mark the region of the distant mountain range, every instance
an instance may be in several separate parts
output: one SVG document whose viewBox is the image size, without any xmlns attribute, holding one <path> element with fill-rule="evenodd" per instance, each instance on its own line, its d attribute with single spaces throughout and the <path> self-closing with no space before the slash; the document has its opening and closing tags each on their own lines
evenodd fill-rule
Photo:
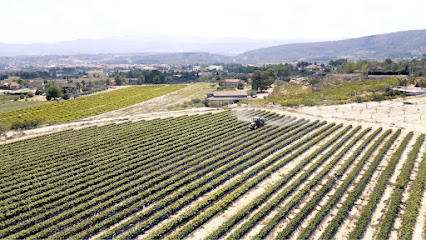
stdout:
<svg viewBox="0 0 426 240">
<path fill-rule="evenodd" d="M 0 43 L 0 56 L 44 55 L 68 55 L 91 54 L 128 54 L 143 53 L 158 54 L 184 52 L 206 52 L 230 56 L 234 56 L 250 50 L 278 45 L 280 44 L 306 42 L 314 42 L 321 39 L 260 39 L 238 38 L 217 38 L 195 37 L 190 37 L 170 35 L 142 35 L 138 36 L 112 37 L 101 39 L 81 39 L 70 41 L 51 43 L 13 44 Z"/>
<path fill-rule="evenodd" d="M 305 60 L 318 61 L 324 61 L 341 58 L 354 59 L 372 59 L 395 58 L 404 58 L 417 56 L 421 56 L 426 53 L 426 30 L 414 30 L 385 34 L 369 36 L 344 40 L 309 43 L 288 44 L 259 49 L 246 52 L 237 56 L 233 61 L 244 63 L 270 63 Z"/>
<path fill-rule="evenodd" d="M 47 44 L 0 44 L 0 64 L 5 65 L 12 62 L 19 64 L 74 63 L 123 64 L 196 64 L 231 63 L 257 64 L 302 61 L 325 61 L 343 58 L 354 60 L 363 59 L 369 60 L 389 58 L 404 58 L 426 55 L 426 29 L 391 33 L 336 41 L 308 42 L 314 39 L 298 39 L 306 43 L 289 43 L 297 39 L 265 40 L 188 38 L 182 37 L 153 36 L 141 38 L 137 37 L 113 38 L 94 40 L 78 40 L 66 42 Z M 286 41 L 287 44 L 277 45 Z"/>
</svg>

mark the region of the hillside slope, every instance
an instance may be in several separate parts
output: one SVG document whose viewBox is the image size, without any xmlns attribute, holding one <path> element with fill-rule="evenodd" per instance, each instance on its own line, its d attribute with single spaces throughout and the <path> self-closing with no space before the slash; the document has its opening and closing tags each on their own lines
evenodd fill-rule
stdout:
<svg viewBox="0 0 426 240">
<path fill-rule="evenodd" d="M 385 34 L 369 36 L 344 40 L 312 43 L 289 44 L 272 47 L 264 48 L 246 52 L 237 56 L 233 61 L 243 63 L 266 63 L 305 60 L 328 60 L 340 58 L 357 59 L 370 59 L 393 58 L 419 56 L 426 53 L 426 30 L 414 30 Z"/>
</svg>

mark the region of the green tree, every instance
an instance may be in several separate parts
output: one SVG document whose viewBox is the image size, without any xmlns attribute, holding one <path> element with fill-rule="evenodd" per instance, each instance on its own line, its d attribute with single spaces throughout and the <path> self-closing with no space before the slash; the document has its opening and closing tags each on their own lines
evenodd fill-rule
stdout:
<svg viewBox="0 0 426 240">
<path fill-rule="evenodd" d="M 7 125 L 3 124 L 0 124 L 0 136 L 5 135 L 5 133 L 9 130 Z"/>
<path fill-rule="evenodd" d="M 154 84 L 158 84 L 161 83 L 161 78 L 157 75 L 153 77 L 153 82 Z"/>
<path fill-rule="evenodd" d="M 252 89 L 256 91 L 257 92 L 262 81 L 262 72 L 260 70 L 256 70 L 251 77 L 252 81 Z"/>
<path fill-rule="evenodd" d="M 111 85 L 111 81 L 110 78 L 108 78 L 105 80 L 105 84 L 108 86 Z"/>
<path fill-rule="evenodd" d="M 34 97 L 34 93 L 30 91 L 29 93 L 28 91 L 27 97 L 30 98 Z"/>
<path fill-rule="evenodd" d="M 277 76 L 281 78 L 282 80 L 282 78 L 291 76 L 291 68 L 288 66 L 283 66 L 279 68 L 278 71 Z"/>
<path fill-rule="evenodd" d="M 277 78 L 277 76 L 276 72 L 272 69 L 268 69 L 262 72 L 258 70 L 255 71 L 252 76 L 252 89 L 258 91 L 259 89 L 262 93 L 262 91 L 267 89 L 268 87 L 269 86 L 273 84 Z"/>
<path fill-rule="evenodd" d="M 143 75 L 141 75 L 139 76 L 137 81 L 138 85 L 142 85 L 145 81 L 145 79 Z"/>
<path fill-rule="evenodd" d="M 117 86 L 118 86 L 122 85 L 125 81 L 125 78 L 120 75 L 116 75 L 114 79 Z"/>
<path fill-rule="evenodd" d="M 343 64 L 343 68 L 346 73 L 353 73 L 356 69 L 356 63 L 352 62 L 347 62 Z"/>
<path fill-rule="evenodd" d="M 238 83 L 238 89 L 242 90 L 244 88 L 244 84 L 240 83 Z"/>
<path fill-rule="evenodd" d="M 49 87 L 46 91 L 46 99 L 49 100 L 56 98 L 60 98 L 63 94 L 63 93 L 57 84 L 53 84 L 49 86 Z"/>
<path fill-rule="evenodd" d="M 308 83 L 312 86 L 313 86 L 319 83 L 319 78 L 315 76 L 313 76 L 309 78 Z"/>
</svg>

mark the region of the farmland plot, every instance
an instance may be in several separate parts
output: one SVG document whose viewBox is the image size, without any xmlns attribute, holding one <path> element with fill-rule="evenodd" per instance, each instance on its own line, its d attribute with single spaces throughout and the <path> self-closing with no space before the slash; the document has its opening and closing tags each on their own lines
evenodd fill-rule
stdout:
<svg viewBox="0 0 426 240">
<path fill-rule="evenodd" d="M 10 125 L 15 122 L 20 121 L 42 120 L 45 124 L 70 122 L 72 121 L 118 109 L 138 103 L 178 90 L 186 86 L 184 85 L 165 85 L 161 86 L 134 86 L 87 96 L 69 100 L 56 102 L 52 102 L 37 106 L 10 111 L 0 113 L 0 124 Z"/>
<path fill-rule="evenodd" d="M 260 110 L 241 110 L 105 125 L 65 131 L 0 145 L 0 238 L 17 239 L 113 239 L 184 239 L 258 239 L 291 238 L 295 239 L 362 238 L 372 237 L 380 239 L 394 236 L 406 239 L 421 237 L 421 231 L 415 231 L 419 224 L 423 224 L 422 199 L 424 191 L 426 157 L 424 135 L 398 130 L 369 128 L 301 119 Z M 249 130 L 247 122 L 240 120 L 249 118 L 258 114 L 269 119 L 267 125 L 254 131 Z M 379 208 L 383 213 L 383 219 L 371 219 Z M 390 194 L 388 204 L 378 206 L 383 200 L 386 191 Z"/>
</svg>

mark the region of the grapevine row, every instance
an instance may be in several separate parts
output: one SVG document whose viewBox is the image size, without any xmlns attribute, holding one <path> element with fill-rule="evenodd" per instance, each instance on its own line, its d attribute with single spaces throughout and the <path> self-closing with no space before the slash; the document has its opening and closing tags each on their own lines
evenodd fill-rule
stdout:
<svg viewBox="0 0 426 240">
<path fill-rule="evenodd" d="M 388 238 L 388 235 L 393 224 L 396 214 L 398 213 L 404 191 L 407 186 L 409 181 L 409 177 L 414 166 L 414 163 L 417 158 L 418 153 L 426 135 L 420 135 L 417 139 L 410 152 L 407 159 L 403 166 L 401 171 L 396 180 L 395 184 L 395 188 L 393 191 L 388 208 L 382 221 L 380 225 L 380 229 L 377 238 L 380 239 L 384 239 Z"/>
</svg>

